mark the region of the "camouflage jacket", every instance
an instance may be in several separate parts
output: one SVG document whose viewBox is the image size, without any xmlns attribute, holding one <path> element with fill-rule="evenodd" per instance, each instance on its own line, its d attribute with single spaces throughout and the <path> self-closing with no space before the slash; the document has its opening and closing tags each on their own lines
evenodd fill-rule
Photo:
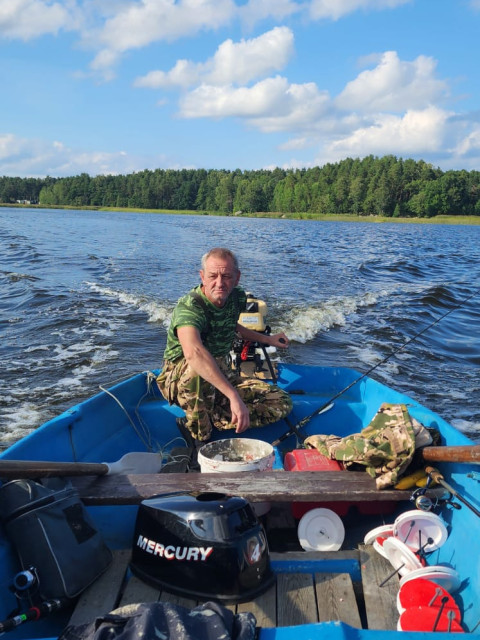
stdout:
<svg viewBox="0 0 480 640">
<path fill-rule="evenodd" d="M 200 286 L 193 289 L 179 300 L 173 312 L 167 335 L 167 343 L 164 355 L 164 361 L 175 361 L 183 355 L 183 351 L 177 336 L 177 327 L 192 326 L 199 330 L 203 344 L 214 357 L 223 357 L 229 354 L 235 335 L 236 327 L 239 316 L 246 306 L 246 295 L 243 289 L 239 287 L 235 287 L 224 306 L 220 308 L 215 307 L 204 295 Z"/>
<path fill-rule="evenodd" d="M 393 404 L 383 403 L 375 416 L 367 427 L 357 434 L 353 434 L 342 438 L 334 435 L 314 435 L 307 438 L 304 443 L 306 447 L 316 449 L 329 458 L 344 462 L 346 467 L 358 464 L 365 466 L 367 472 L 376 479 L 376 484 L 378 489 L 386 488 L 396 483 L 409 465 L 415 452 L 415 434 L 413 425 L 406 406 L 401 404 Z"/>
</svg>

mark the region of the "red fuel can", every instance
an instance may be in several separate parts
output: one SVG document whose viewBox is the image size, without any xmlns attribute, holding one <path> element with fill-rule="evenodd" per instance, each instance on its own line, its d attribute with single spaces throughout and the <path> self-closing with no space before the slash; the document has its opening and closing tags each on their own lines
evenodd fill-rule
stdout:
<svg viewBox="0 0 480 640">
<path fill-rule="evenodd" d="M 343 470 L 343 466 L 338 461 L 330 459 L 314 449 L 297 449 L 285 454 L 284 461 L 284 469 L 291 472 L 304 471 L 339 471 Z M 306 502 L 292 503 L 292 513 L 295 518 L 299 519 L 307 512 L 315 508 L 328 508 L 332 510 L 340 516 L 346 515 L 351 504 L 347 502 L 336 502 Z"/>
<path fill-rule="evenodd" d="M 366 502 L 357 502 L 331 501 L 329 502 L 301 502 L 292 504 L 292 513 L 295 518 L 301 518 L 308 511 L 315 508 L 327 508 L 332 510 L 340 516 L 346 515 L 350 507 L 354 505 L 358 508 L 358 511 L 364 515 L 372 515 L 393 513 L 396 503 L 392 501 Z M 291 472 L 302 471 L 342 471 L 344 468 L 341 462 L 328 458 L 315 449 L 298 449 L 285 453 L 284 462 L 284 469 Z"/>
</svg>

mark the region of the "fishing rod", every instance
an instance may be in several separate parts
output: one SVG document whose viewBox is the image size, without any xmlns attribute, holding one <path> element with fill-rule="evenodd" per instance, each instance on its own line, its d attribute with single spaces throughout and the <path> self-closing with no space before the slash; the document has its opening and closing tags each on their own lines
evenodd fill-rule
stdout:
<svg viewBox="0 0 480 640">
<path fill-rule="evenodd" d="M 42 617 L 53 613 L 63 608 L 69 600 L 61 598 L 63 599 L 54 599 L 41 602 L 38 606 L 31 606 L 26 612 L 15 615 L 0 622 L 0 634 L 13 630 L 20 625 L 30 621 L 36 621 Z"/>
<path fill-rule="evenodd" d="M 298 436 L 299 429 L 303 428 L 308 422 L 321 413 L 327 410 L 333 402 L 370 374 L 376 369 L 388 361 L 406 348 L 411 343 L 417 339 L 427 331 L 437 324 L 450 314 L 464 305 L 471 299 L 476 296 L 480 289 L 478 287 L 474 292 L 452 307 L 439 317 L 406 341 L 399 347 L 365 372 L 336 394 L 312 413 L 302 419 L 287 432 L 278 438 L 274 443 L 277 444 L 294 434 Z"/>
<path fill-rule="evenodd" d="M 298 429 L 298 425 L 293 424 L 287 416 L 285 416 L 284 420 L 289 428 L 288 435 L 295 434 L 299 443 L 303 444 L 305 437 Z M 263 343 L 259 343 L 262 350 L 269 369 L 272 380 L 275 385 L 277 382 L 277 376 L 275 372 L 269 355 Z M 273 442 L 271 446 L 277 446 L 281 441 L 288 436 L 285 434 Z M 326 405 L 320 413 L 326 412 L 328 410 L 333 407 L 333 402 L 331 402 Z M 280 338 L 280 342 L 284 343 L 286 341 L 282 338 Z"/>
<path fill-rule="evenodd" d="M 449 484 L 445 480 L 442 474 L 438 470 L 433 467 L 427 466 L 425 470 L 428 476 L 446 489 L 450 493 L 471 510 L 476 515 L 480 518 L 480 511 L 465 498 L 460 494 Z"/>
</svg>

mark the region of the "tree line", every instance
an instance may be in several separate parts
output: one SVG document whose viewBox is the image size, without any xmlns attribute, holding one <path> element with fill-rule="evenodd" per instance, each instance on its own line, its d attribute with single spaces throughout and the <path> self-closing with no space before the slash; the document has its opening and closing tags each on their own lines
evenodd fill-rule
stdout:
<svg viewBox="0 0 480 640">
<path fill-rule="evenodd" d="M 76 176 L 61 178 L 28 178 L 0 177 L 0 203 L 28 202 L 45 206 L 98 207 L 114 207 L 140 209 L 186 210 L 202 212 L 210 211 L 231 214 L 238 212 L 251 213 L 265 212 L 331 214 L 379 215 L 390 217 L 431 217 L 437 215 L 480 215 L 480 171 L 455 170 L 443 171 L 421 160 L 369 156 L 363 159 L 348 159 L 318 167 L 303 169 L 244 170 L 168 169 L 145 170 L 126 175 L 100 175 L 92 177 L 85 173 Z"/>
</svg>

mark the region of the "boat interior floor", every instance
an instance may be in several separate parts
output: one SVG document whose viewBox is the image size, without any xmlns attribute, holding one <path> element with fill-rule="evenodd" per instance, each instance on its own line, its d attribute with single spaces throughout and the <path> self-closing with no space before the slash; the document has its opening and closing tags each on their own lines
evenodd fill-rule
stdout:
<svg viewBox="0 0 480 640">
<path fill-rule="evenodd" d="M 258 627 L 263 628 L 329 621 L 342 621 L 354 627 L 384 630 L 395 630 L 398 616 L 396 605 L 396 594 L 398 590 L 398 576 L 391 579 L 380 589 L 380 584 L 391 571 L 391 565 L 370 546 L 362 546 L 355 551 L 345 551 L 335 552 L 335 556 L 342 555 L 345 562 L 356 563 L 359 568 L 358 575 L 347 573 L 333 573 L 317 570 L 313 572 L 290 572 L 287 565 L 299 560 L 300 552 L 271 553 L 270 557 L 277 579 L 267 590 L 252 601 L 225 605 L 236 613 L 250 611 L 255 615 Z M 115 560 L 107 571 L 90 587 L 82 594 L 71 614 L 69 624 L 78 625 L 90 622 L 98 616 L 129 604 L 144 602 L 164 601 L 191 608 L 201 603 L 197 600 L 176 595 L 143 582 L 129 572 L 130 550 L 116 550 Z M 309 552 L 309 560 L 327 561 L 332 552 Z"/>
</svg>

